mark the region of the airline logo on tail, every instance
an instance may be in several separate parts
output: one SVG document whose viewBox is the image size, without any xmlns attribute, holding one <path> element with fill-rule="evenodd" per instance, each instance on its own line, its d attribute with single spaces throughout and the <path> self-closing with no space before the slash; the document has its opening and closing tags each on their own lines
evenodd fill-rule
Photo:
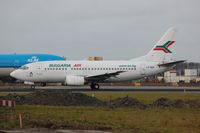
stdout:
<svg viewBox="0 0 200 133">
<path fill-rule="evenodd" d="M 153 50 L 163 51 L 165 53 L 172 53 L 168 48 L 176 41 L 167 41 L 164 45 L 160 45 L 156 46 Z"/>
</svg>

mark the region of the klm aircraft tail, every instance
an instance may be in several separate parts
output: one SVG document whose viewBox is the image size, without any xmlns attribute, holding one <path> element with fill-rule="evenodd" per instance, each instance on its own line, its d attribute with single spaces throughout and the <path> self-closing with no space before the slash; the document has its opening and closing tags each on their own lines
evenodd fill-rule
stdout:
<svg viewBox="0 0 200 133">
<path fill-rule="evenodd" d="M 176 32 L 175 28 L 171 28 L 167 30 L 167 31 L 155 45 L 146 55 L 141 57 L 137 58 L 137 60 L 146 61 L 150 61 L 162 63 L 171 62 L 174 60 L 172 58 L 173 48 L 175 44 L 175 36 Z"/>
</svg>

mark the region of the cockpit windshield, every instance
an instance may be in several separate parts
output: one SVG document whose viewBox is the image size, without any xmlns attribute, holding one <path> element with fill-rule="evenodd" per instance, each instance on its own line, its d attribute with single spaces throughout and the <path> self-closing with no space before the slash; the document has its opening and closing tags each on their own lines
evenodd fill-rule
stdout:
<svg viewBox="0 0 200 133">
<path fill-rule="evenodd" d="M 22 66 L 18 69 L 24 70 L 28 70 L 30 68 L 26 66 Z"/>
</svg>

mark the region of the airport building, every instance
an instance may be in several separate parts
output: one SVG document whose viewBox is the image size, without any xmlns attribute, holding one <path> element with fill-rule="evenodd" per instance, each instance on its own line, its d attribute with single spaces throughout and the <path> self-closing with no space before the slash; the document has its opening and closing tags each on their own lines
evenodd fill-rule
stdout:
<svg viewBox="0 0 200 133">
<path fill-rule="evenodd" d="M 179 64 L 175 67 L 175 69 L 165 72 L 164 73 L 157 76 L 156 77 L 158 81 L 164 81 L 166 83 L 195 83 L 200 82 L 200 63 L 188 62 L 187 63 L 183 63 Z"/>
<path fill-rule="evenodd" d="M 102 61 L 103 59 L 103 57 L 95 56 L 92 56 L 88 57 L 88 60 L 91 61 Z"/>
<path fill-rule="evenodd" d="M 164 80 L 166 83 L 177 82 L 175 83 L 181 82 L 186 83 L 197 82 L 198 78 L 197 71 L 197 69 L 185 69 L 184 71 L 184 75 L 178 75 L 177 71 L 176 70 L 172 70 L 164 73 Z"/>
</svg>

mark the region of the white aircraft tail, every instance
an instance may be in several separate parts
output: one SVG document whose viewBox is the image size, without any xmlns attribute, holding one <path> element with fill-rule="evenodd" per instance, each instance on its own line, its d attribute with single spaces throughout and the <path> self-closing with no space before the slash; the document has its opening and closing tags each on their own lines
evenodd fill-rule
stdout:
<svg viewBox="0 0 200 133">
<path fill-rule="evenodd" d="M 176 32 L 175 28 L 171 28 L 167 30 L 167 31 L 156 44 L 149 52 L 150 53 L 148 53 L 144 56 L 137 58 L 137 60 L 146 61 L 150 61 L 162 63 L 171 62 L 173 61 L 172 56 L 173 51 L 173 47 L 175 43 L 175 36 Z"/>
</svg>

